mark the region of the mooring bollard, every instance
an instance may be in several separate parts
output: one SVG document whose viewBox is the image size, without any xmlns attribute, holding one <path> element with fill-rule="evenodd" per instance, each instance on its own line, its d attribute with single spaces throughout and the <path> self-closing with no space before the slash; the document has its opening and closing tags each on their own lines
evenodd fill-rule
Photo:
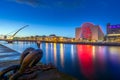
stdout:
<svg viewBox="0 0 120 80">
<path fill-rule="evenodd" d="M 16 80 L 21 76 L 22 76 L 27 68 L 31 68 L 35 66 L 41 59 L 43 55 L 43 53 L 41 49 L 36 49 L 29 47 L 31 48 L 28 48 L 25 50 L 24 51 L 21 55 L 20 61 L 20 65 L 14 65 L 9 67 L 5 69 L 0 72 L 0 79 L 4 80 L 8 79 L 6 80 Z M 9 72 L 12 71 L 14 72 L 12 76 L 9 78 L 4 75 Z"/>
</svg>

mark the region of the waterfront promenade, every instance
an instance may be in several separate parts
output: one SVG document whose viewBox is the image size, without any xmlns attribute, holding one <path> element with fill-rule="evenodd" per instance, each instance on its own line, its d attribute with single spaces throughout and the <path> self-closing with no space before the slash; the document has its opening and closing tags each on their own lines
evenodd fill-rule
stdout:
<svg viewBox="0 0 120 80">
<path fill-rule="evenodd" d="M 11 65 L 12 65 L 16 64 L 14 63 L 15 59 L 17 64 L 18 62 L 18 58 L 19 60 L 20 53 L 17 52 L 5 46 L 0 44 L 0 70 Z M 12 63 L 8 64 L 8 61 Z"/>
</svg>

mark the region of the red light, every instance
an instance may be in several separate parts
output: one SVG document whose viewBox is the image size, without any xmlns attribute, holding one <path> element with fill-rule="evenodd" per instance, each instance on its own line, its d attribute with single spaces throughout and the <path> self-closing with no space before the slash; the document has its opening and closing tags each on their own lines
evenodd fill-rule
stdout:
<svg viewBox="0 0 120 80">
<path fill-rule="evenodd" d="M 80 66 L 81 71 L 85 77 L 91 80 L 93 80 L 94 76 L 94 66 L 93 61 L 92 50 L 92 46 L 84 45 L 77 45 L 77 52 Z"/>
</svg>

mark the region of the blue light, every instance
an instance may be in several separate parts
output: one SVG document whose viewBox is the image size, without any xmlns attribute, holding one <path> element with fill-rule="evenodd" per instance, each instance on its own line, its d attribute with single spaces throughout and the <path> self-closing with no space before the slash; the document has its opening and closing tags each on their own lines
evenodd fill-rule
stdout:
<svg viewBox="0 0 120 80">
<path fill-rule="evenodd" d="M 115 29 L 116 27 L 116 29 L 119 28 L 120 28 L 120 25 L 110 25 L 109 28 Z"/>
</svg>

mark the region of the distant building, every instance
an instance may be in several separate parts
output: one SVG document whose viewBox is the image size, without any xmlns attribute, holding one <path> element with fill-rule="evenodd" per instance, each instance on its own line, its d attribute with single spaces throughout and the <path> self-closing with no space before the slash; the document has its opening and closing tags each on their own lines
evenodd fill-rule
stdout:
<svg viewBox="0 0 120 80">
<path fill-rule="evenodd" d="M 0 35 L 0 39 L 6 39 L 8 37 L 4 35 Z"/>
<path fill-rule="evenodd" d="M 78 28 L 77 27 L 75 31 L 76 35 L 75 38 L 76 36 L 76 40 L 77 39 L 89 40 L 93 40 L 97 41 L 100 40 L 104 40 L 104 34 L 99 25 L 95 25 L 91 23 L 87 22 L 87 23 L 82 24 L 82 26 Z"/>
<path fill-rule="evenodd" d="M 76 28 L 75 31 L 75 35 L 76 39 L 79 39 L 80 37 L 81 28 Z"/>
<path fill-rule="evenodd" d="M 109 23 L 107 25 L 107 36 L 106 37 L 107 41 L 116 42 L 120 42 L 120 24 L 112 25 Z"/>
<path fill-rule="evenodd" d="M 120 24 L 112 25 L 109 23 L 107 25 L 107 34 L 120 34 Z"/>
</svg>

